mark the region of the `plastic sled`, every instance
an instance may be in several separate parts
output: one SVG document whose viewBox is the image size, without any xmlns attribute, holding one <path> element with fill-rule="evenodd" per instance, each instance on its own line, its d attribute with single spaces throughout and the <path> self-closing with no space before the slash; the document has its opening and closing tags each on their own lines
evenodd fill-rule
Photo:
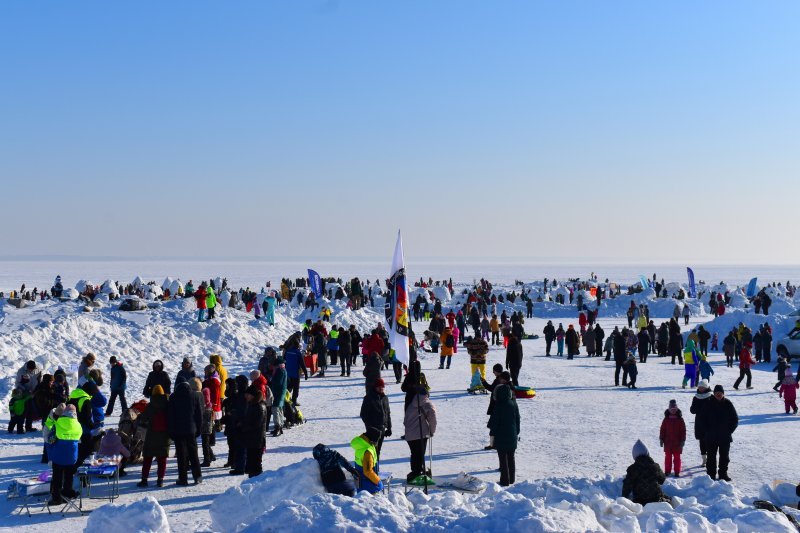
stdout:
<svg viewBox="0 0 800 533">
<path fill-rule="evenodd" d="M 520 399 L 524 399 L 533 398 L 536 396 L 536 392 L 533 388 L 529 387 L 524 387 L 518 386 L 514 388 L 514 393 L 516 398 Z"/>
</svg>

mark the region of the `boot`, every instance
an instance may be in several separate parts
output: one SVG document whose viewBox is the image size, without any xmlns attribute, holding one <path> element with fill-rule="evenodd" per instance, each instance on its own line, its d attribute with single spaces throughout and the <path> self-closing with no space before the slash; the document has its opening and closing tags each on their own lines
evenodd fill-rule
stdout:
<svg viewBox="0 0 800 533">
<path fill-rule="evenodd" d="M 137 487 L 143 488 L 148 487 L 148 481 L 144 479 L 137 483 Z"/>
<path fill-rule="evenodd" d="M 157 486 L 159 487 L 163 487 L 163 478 L 158 478 L 157 481 Z"/>
</svg>

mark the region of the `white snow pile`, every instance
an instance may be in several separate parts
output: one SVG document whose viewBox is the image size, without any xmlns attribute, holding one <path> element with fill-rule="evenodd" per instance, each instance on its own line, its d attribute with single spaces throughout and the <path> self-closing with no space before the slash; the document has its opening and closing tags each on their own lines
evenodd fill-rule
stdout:
<svg viewBox="0 0 800 533">
<path fill-rule="evenodd" d="M 375 497 L 364 492 L 353 498 L 323 493 L 316 462 L 312 458 L 266 473 L 226 492 L 212 503 L 210 511 L 215 529 L 251 533 L 312 527 L 320 530 L 365 531 L 470 531 L 533 531 L 554 532 L 577 531 L 679 531 L 734 532 L 757 531 L 788 532 L 796 530 L 782 514 L 755 509 L 732 484 L 712 480 L 707 476 L 694 477 L 690 482 L 669 479 L 664 486 L 665 492 L 672 497 L 673 505 L 658 503 L 642 506 L 620 496 L 622 483 L 620 478 L 553 478 L 519 483 L 507 489 L 491 483 L 481 495 L 465 494 L 453 491 L 435 491 L 428 495 L 414 489 L 406 496 L 399 488 Z M 765 488 L 762 495 L 776 496 L 771 489 Z"/>
<path fill-rule="evenodd" d="M 151 495 L 127 505 L 119 505 L 107 504 L 90 513 L 85 531 L 87 533 L 127 533 L 131 532 L 154 533 L 170 533 L 170 528 L 165 510 L 161 506 Z"/>
</svg>

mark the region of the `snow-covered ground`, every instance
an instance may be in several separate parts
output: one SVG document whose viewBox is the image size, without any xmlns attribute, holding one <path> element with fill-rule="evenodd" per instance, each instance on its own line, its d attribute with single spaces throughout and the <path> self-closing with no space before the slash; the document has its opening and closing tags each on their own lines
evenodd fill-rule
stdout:
<svg viewBox="0 0 800 533">
<path fill-rule="evenodd" d="M 244 478 L 228 476 L 222 466 L 227 454 L 223 437 L 217 441 L 215 466 L 206 470 L 202 486 L 176 488 L 175 463 L 171 458 L 165 488 L 137 489 L 138 466 L 122 482 L 119 503 L 129 508 L 99 510 L 104 502 L 89 501 L 90 516 L 34 514 L 31 518 L 11 516 L 16 501 L 4 501 L 0 510 L 0 526 L 34 531 L 55 524 L 62 532 L 88 529 L 108 533 L 163 524 L 162 508 L 173 531 L 229 531 L 250 522 L 249 531 L 315 526 L 324 530 L 338 529 L 438 531 L 445 529 L 526 531 L 653 530 L 787 531 L 788 523 L 764 512 L 752 511 L 751 502 L 776 480 L 799 481 L 800 465 L 792 452 L 800 427 L 800 417 L 783 415 L 783 404 L 771 389 L 776 380 L 771 365 L 759 364 L 754 373 L 754 391 L 731 389 L 739 370 L 726 368 L 720 354 L 710 356 L 716 373 L 711 384 L 723 383 L 741 418 L 731 451 L 731 484 L 710 482 L 701 472 L 698 445 L 691 437 L 693 418 L 688 412 L 693 391 L 680 389 L 683 368 L 653 356 L 639 368 L 638 391 L 613 387 L 613 364 L 601 359 L 544 357 L 544 340 L 524 340 L 525 359 L 520 381 L 537 389 L 535 400 L 519 400 L 523 437 L 517 452 L 517 486 L 505 491 L 492 485 L 480 497 L 442 493 L 426 498 L 417 493 L 406 498 L 398 491 L 376 505 L 365 496 L 349 501 L 315 493 L 312 463 L 308 462 L 313 445 L 323 442 L 351 458 L 350 439 L 364 430 L 358 415 L 364 389 L 359 365 L 350 378 L 334 376 L 302 382 L 300 400 L 308 422 L 268 441 L 264 475 L 239 487 Z M 4 362 L 0 375 L 0 397 L 7 398 L 15 371 L 30 357 L 50 372 L 58 365 L 76 364 L 84 353 L 92 350 L 104 366 L 110 354 L 122 358 L 129 372 L 129 402 L 138 399 L 152 360 L 163 359 L 167 371 L 174 376 L 183 357 L 190 357 L 199 369 L 213 352 L 221 354 L 231 375 L 253 369 L 265 346 L 281 344 L 305 316 L 296 308 L 279 311 L 274 329 L 239 311 L 224 309 L 214 323 L 196 324 L 191 301 L 176 301 L 147 311 L 121 313 L 112 305 L 85 314 L 77 303 L 44 303 L 23 310 L 0 308 L 0 355 Z M 488 443 L 486 396 L 468 396 L 469 373 L 468 356 L 460 349 L 450 370 L 438 370 L 438 358 L 427 353 L 422 360 L 439 416 L 439 427 L 433 445 L 435 475 L 447 477 L 465 471 L 489 482 L 498 481 L 496 454 L 482 449 Z M 666 491 L 681 500 L 676 511 L 643 509 L 616 499 L 634 441 L 641 437 L 659 463 L 658 429 L 668 402 L 675 397 L 686 418 L 689 436 L 684 453 L 684 478 L 667 482 Z M 3 436 L 0 440 L 0 483 L 41 472 L 39 436 Z M 403 477 L 408 470 L 408 449 L 401 436 L 403 394 L 385 370 L 395 429 L 382 451 L 382 468 Z M 333 320 L 356 324 L 362 332 L 381 319 L 375 310 L 348 311 L 337 307 Z M 526 320 L 526 331 L 541 334 L 547 317 Z M 625 320 L 601 314 L 601 323 L 607 333 Z M 504 360 L 505 351 L 493 347 L 487 367 Z M 722 330 L 740 318 L 731 313 L 714 322 Z M 788 328 L 789 319 L 770 316 L 770 322 Z M 246 491 L 255 493 L 246 506 L 238 504 Z M 126 516 L 152 517 L 134 526 Z M 760 322 L 764 319 L 742 311 L 742 317 Z M 693 325 L 713 318 L 703 315 L 693 318 Z"/>
</svg>

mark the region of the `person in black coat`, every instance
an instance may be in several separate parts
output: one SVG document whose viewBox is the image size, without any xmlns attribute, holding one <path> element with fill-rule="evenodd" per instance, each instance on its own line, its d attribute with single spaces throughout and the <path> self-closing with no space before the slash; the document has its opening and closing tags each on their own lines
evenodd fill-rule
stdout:
<svg viewBox="0 0 800 533">
<path fill-rule="evenodd" d="M 519 386 L 518 379 L 522 364 L 523 356 L 523 351 L 522 346 L 518 338 L 512 333 L 508 340 L 507 352 L 506 357 L 505 366 L 509 371 L 514 386 Z"/>
<path fill-rule="evenodd" d="M 706 380 L 701 380 L 698 384 L 696 395 L 693 397 L 690 409 L 690 413 L 695 414 L 694 429 L 695 438 L 698 442 L 702 458 L 702 466 L 705 467 L 707 463 L 707 446 L 704 437 L 704 429 L 703 414 L 706 407 L 712 399 L 712 393 Z"/>
<path fill-rule="evenodd" d="M 358 356 L 360 352 L 359 348 L 361 343 L 363 339 L 360 333 L 356 329 L 355 325 L 350 325 L 349 331 L 350 335 L 351 349 L 350 353 L 351 355 L 351 365 L 355 365 L 357 361 Z"/>
<path fill-rule="evenodd" d="M 244 415 L 237 421 L 241 447 L 246 450 L 246 460 L 245 471 L 250 478 L 262 474 L 262 456 L 266 443 L 266 412 L 261 389 L 255 385 L 250 385 L 245 392 L 245 396 L 247 403 Z"/>
<path fill-rule="evenodd" d="M 699 341 L 699 345 L 700 351 L 703 356 L 708 356 L 708 343 L 712 335 L 705 329 L 703 325 L 699 325 L 698 328 L 697 333 Z"/>
<path fill-rule="evenodd" d="M 643 505 L 661 501 L 670 502 L 669 498 L 664 493 L 661 486 L 666 480 L 665 474 L 659 465 L 649 456 L 649 452 L 646 447 L 641 441 L 637 440 L 632 451 L 634 463 L 628 467 L 623 483 L 622 496 L 630 499 L 634 502 Z"/>
<path fill-rule="evenodd" d="M 159 360 L 154 361 L 152 366 L 153 370 L 148 375 L 143 392 L 144 396 L 149 399 L 151 396 L 153 387 L 157 385 L 161 385 L 166 395 L 170 395 L 171 391 L 171 381 L 168 374 L 163 369 L 163 362 Z"/>
<path fill-rule="evenodd" d="M 732 436 L 738 425 L 738 416 L 734 406 L 724 395 L 724 388 L 720 385 L 715 385 L 713 397 L 704 408 L 702 413 L 703 429 L 703 436 L 706 442 L 708 456 L 706 466 L 707 474 L 713 479 L 731 481 L 728 475 L 729 455 Z M 717 464 L 717 452 L 719 452 L 719 464 Z"/>
<path fill-rule="evenodd" d="M 603 342 L 605 338 L 605 332 L 601 327 L 599 323 L 597 323 L 594 328 L 595 342 L 595 352 L 599 358 L 603 352 Z"/>
<path fill-rule="evenodd" d="M 339 335 L 337 339 L 341 372 L 340 377 L 349 376 L 351 369 L 351 340 L 349 331 L 342 326 L 339 329 Z"/>
<path fill-rule="evenodd" d="M 177 388 L 177 384 L 181 382 L 188 382 L 193 378 L 197 377 L 191 361 L 187 358 L 184 358 L 181 365 L 181 370 L 177 373 L 174 384 Z M 165 389 L 165 394 L 169 394 L 169 390 Z M 152 391 L 152 388 L 149 390 Z"/>
<path fill-rule="evenodd" d="M 671 364 L 678 364 L 682 363 L 682 357 L 681 359 L 683 344 L 683 339 L 680 327 L 676 319 L 672 318 L 669 323 L 668 355 L 671 357 Z"/>
<path fill-rule="evenodd" d="M 545 337 L 546 347 L 546 356 L 550 356 L 552 342 L 555 340 L 556 333 L 552 321 L 548 321 L 546 326 L 543 328 L 543 333 Z"/>
<path fill-rule="evenodd" d="M 639 360 L 642 363 L 646 363 L 647 357 L 649 355 L 650 341 L 650 336 L 646 328 L 642 328 L 637 335 L 638 344 Z"/>
<path fill-rule="evenodd" d="M 188 470 L 191 465 L 194 484 L 202 483 L 202 476 L 197 447 L 197 437 L 200 433 L 202 422 L 202 415 L 204 407 L 192 390 L 188 382 L 179 383 L 170 398 L 168 406 L 168 432 L 176 448 L 178 475 L 177 485 L 188 486 Z"/>
<path fill-rule="evenodd" d="M 381 431 L 380 437 L 375 444 L 376 451 L 379 459 L 383 441 L 385 437 L 391 436 L 392 432 L 392 426 L 390 409 L 388 397 L 384 393 L 385 387 L 385 383 L 382 379 L 378 379 L 372 389 L 368 391 L 363 399 L 360 414 L 360 416 L 366 428 L 375 428 Z"/>
<path fill-rule="evenodd" d="M 613 350 L 615 365 L 615 386 L 619 386 L 619 376 L 624 364 L 626 360 L 626 334 L 628 334 L 628 330 L 624 329 L 622 333 L 614 334 Z"/>
</svg>

